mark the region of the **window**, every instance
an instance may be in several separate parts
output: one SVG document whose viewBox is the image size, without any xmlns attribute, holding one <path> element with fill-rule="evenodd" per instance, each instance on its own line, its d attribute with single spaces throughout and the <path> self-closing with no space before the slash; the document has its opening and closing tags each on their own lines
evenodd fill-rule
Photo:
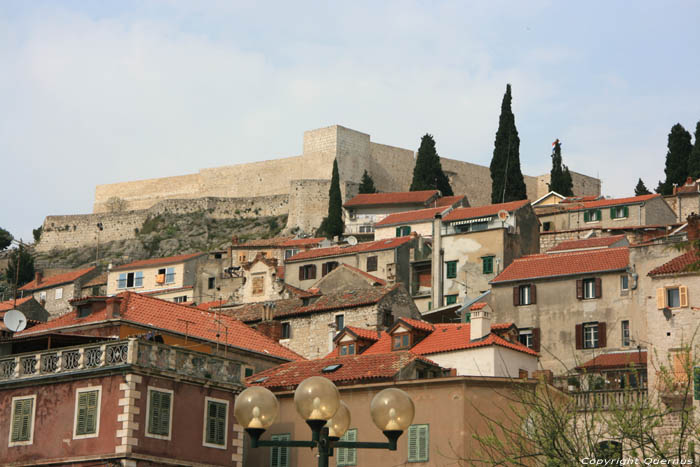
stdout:
<svg viewBox="0 0 700 467">
<path fill-rule="evenodd" d="M 59 288 L 55 289 L 55 300 L 63 299 L 62 298 L 63 293 L 63 289 L 62 288 Z"/>
<path fill-rule="evenodd" d="M 356 448 L 338 448 L 336 456 L 336 466 L 340 467 L 343 466 L 353 466 L 357 465 L 357 459 Z M 346 441 L 353 442 L 357 441 L 357 428 L 353 429 L 348 429 L 345 433 L 340 439 L 342 441 Z"/>
<path fill-rule="evenodd" d="M 688 290 L 687 286 L 671 286 L 673 287 L 659 288 L 657 290 L 657 309 L 670 308 L 684 308 L 688 307 Z"/>
<path fill-rule="evenodd" d="M 680 308 L 680 297 L 679 288 L 670 288 L 666 290 L 667 298 L 667 306 L 670 308 Z"/>
<path fill-rule="evenodd" d="M 372 225 L 363 225 L 359 226 L 359 232 L 362 233 L 370 233 L 374 232 L 374 226 Z"/>
<path fill-rule="evenodd" d="M 590 210 L 584 211 L 584 222 L 599 222 L 601 219 L 601 210 L 599 209 L 592 209 Z"/>
<path fill-rule="evenodd" d="M 239 255 L 239 263 L 243 263 L 246 262 L 247 258 L 247 257 L 244 253 L 243 255 Z"/>
<path fill-rule="evenodd" d="M 184 303 L 188 301 L 188 297 L 185 295 L 186 296 L 182 296 L 174 297 L 173 299 L 174 303 Z"/>
<path fill-rule="evenodd" d="M 253 367 L 245 366 L 244 369 L 244 378 L 247 378 L 253 375 L 255 370 L 254 369 Z"/>
<path fill-rule="evenodd" d="M 422 425 L 411 425 L 408 430 L 408 462 L 428 462 L 429 458 L 429 425 L 424 424 Z"/>
<path fill-rule="evenodd" d="M 264 282 L 265 278 L 264 275 L 255 275 L 252 279 L 252 295 L 257 296 L 264 294 Z"/>
<path fill-rule="evenodd" d="M 99 433 L 99 412 L 101 397 L 101 387 L 90 387 L 76 390 L 76 401 L 74 431 L 74 439 L 97 437 Z"/>
<path fill-rule="evenodd" d="M 593 324 L 588 324 L 584 325 L 584 348 L 597 348 L 599 340 L 598 339 L 598 331 L 599 331 L 597 323 Z"/>
<path fill-rule="evenodd" d="M 371 257 L 367 257 L 366 270 L 368 272 L 370 272 L 377 271 L 378 267 L 378 257 L 376 256 L 369 256 Z"/>
<path fill-rule="evenodd" d="M 585 280 L 584 281 L 584 298 L 587 299 L 595 298 L 596 294 L 595 293 L 595 280 L 593 279 L 587 279 Z"/>
<path fill-rule="evenodd" d="M 519 342 L 523 345 L 529 348 L 532 348 L 533 344 L 533 336 L 532 329 L 523 329 L 519 331 Z"/>
<path fill-rule="evenodd" d="M 299 249 L 289 249 L 285 250 L 285 259 L 287 259 L 299 253 Z"/>
<path fill-rule="evenodd" d="M 342 314 L 338 314 L 340 315 L 335 315 L 335 327 L 337 332 L 341 331 L 345 326 L 344 323 L 344 315 Z"/>
<path fill-rule="evenodd" d="M 91 290 L 91 295 L 94 296 L 99 296 L 101 292 L 100 291 L 100 286 L 93 286 Z"/>
<path fill-rule="evenodd" d="M 281 339 L 289 339 L 291 336 L 291 324 L 288 322 L 284 322 L 286 323 L 282 323 L 281 335 Z"/>
<path fill-rule="evenodd" d="M 348 344 L 342 344 L 340 347 L 339 352 L 341 356 L 348 355 L 354 355 L 355 353 L 355 343 L 350 343 Z"/>
<path fill-rule="evenodd" d="M 170 440 L 171 436 L 172 410 L 171 405 L 172 403 L 173 391 L 165 389 L 156 389 L 148 387 L 147 414 L 147 429 L 145 435 L 148 437 Z"/>
<path fill-rule="evenodd" d="M 409 226 L 402 226 L 396 228 L 396 237 L 401 237 L 410 235 L 411 231 L 411 227 Z"/>
<path fill-rule="evenodd" d="M 532 293 L 534 286 L 528 285 L 522 285 L 518 287 L 518 292 L 519 296 L 518 305 L 529 305 L 533 303 L 532 297 Z"/>
<path fill-rule="evenodd" d="M 289 467 L 289 447 L 271 447 L 270 467 Z M 290 434 L 279 434 L 277 435 L 273 435 L 270 437 L 271 441 L 290 441 Z"/>
<path fill-rule="evenodd" d="M 410 347 L 410 334 L 404 333 L 405 334 L 393 335 L 393 342 L 392 349 L 397 350 L 406 349 Z"/>
<path fill-rule="evenodd" d="M 457 276 L 457 261 L 447 261 L 446 264 L 447 269 L 446 276 L 448 278 L 456 278 Z"/>
<path fill-rule="evenodd" d="M 338 267 L 339 263 L 335 261 L 330 261 L 332 262 L 327 262 L 322 264 L 322 277 L 326 275 Z"/>
<path fill-rule="evenodd" d="M 626 206 L 618 206 L 614 207 L 610 207 L 610 215 L 611 219 L 618 219 L 627 218 L 628 216 L 628 207 Z"/>
<path fill-rule="evenodd" d="M 622 321 L 621 322 L 621 345 L 624 346 L 629 346 L 630 344 L 630 335 L 629 322 L 628 320 L 624 320 Z"/>
<path fill-rule="evenodd" d="M 36 395 L 30 396 L 12 397 L 12 416 L 9 447 L 33 444 L 33 429 L 35 414 Z"/>
<path fill-rule="evenodd" d="M 549 222 L 543 222 L 542 226 L 542 230 L 545 232 L 547 232 L 551 230 L 551 222 L 547 221 Z"/>
<path fill-rule="evenodd" d="M 215 288 L 215 277 L 209 277 L 208 280 L 208 289 L 210 290 Z"/>
<path fill-rule="evenodd" d="M 166 284 L 170 284 L 175 282 L 175 268 L 173 267 L 167 267 L 165 273 L 165 282 Z"/>
<path fill-rule="evenodd" d="M 137 272 L 125 273 L 120 273 L 118 280 L 118 288 L 121 289 L 125 288 L 142 287 L 143 285 L 143 272 L 138 270 Z"/>
<path fill-rule="evenodd" d="M 576 295 L 578 299 L 591 299 L 600 298 L 602 295 L 602 282 L 600 278 L 587 278 L 589 279 L 577 280 L 576 283 Z"/>
<path fill-rule="evenodd" d="M 316 278 L 316 266 L 312 264 L 311 265 L 299 266 L 299 281 L 314 279 Z"/>
<path fill-rule="evenodd" d="M 622 292 L 630 290 L 629 289 L 629 280 L 628 275 L 625 274 L 620 276 L 620 288 Z"/>
<path fill-rule="evenodd" d="M 205 421 L 204 425 L 205 429 L 203 443 L 206 446 L 226 449 L 227 427 L 228 401 L 206 397 L 205 400 Z"/>
<path fill-rule="evenodd" d="M 492 274 L 494 269 L 493 266 L 494 260 L 494 256 L 486 256 L 482 258 L 482 270 L 483 274 Z"/>
<path fill-rule="evenodd" d="M 445 304 L 448 305 L 455 304 L 457 301 L 458 294 L 454 294 L 452 295 L 446 295 L 445 298 Z"/>
<path fill-rule="evenodd" d="M 602 348 L 606 347 L 607 343 L 606 322 L 591 322 L 589 323 L 577 324 L 575 329 L 576 349 L 583 349 Z"/>
</svg>

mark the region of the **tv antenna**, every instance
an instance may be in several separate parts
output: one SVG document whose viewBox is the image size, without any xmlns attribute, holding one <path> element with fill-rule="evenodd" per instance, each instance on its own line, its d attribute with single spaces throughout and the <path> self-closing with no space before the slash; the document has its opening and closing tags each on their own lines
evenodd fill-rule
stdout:
<svg viewBox="0 0 700 467">
<path fill-rule="evenodd" d="M 27 320 L 24 314 L 18 310 L 12 309 L 5 313 L 3 320 L 5 325 L 10 331 L 14 332 L 18 332 L 23 330 L 26 328 Z"/>
</svg>

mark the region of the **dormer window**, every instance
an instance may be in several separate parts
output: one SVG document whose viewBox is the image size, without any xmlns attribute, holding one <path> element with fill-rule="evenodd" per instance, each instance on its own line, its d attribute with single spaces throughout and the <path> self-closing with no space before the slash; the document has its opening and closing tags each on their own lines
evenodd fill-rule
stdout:
<svg viewBox="0 0 700 467">
<path fill-rule="evenodd" d="M 355 355 L 356 353 L 356 343 L 352 342 L 350 343 L 341 344 L 339 348 L 339 353 L 341 356 L 348 355 Z"/>
<path fill-rule="evenodd" d="M 392 340 L 392 350 L 402 350 L 410 348 L 410 333 L 402 333 L 400 334 L 393 335 Z"/>
</svg>

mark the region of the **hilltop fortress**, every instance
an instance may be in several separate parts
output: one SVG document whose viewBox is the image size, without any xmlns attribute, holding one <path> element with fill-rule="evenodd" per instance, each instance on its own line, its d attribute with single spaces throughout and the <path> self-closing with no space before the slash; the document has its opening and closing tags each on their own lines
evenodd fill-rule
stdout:
<svg viewBox="0 0 700 467">
<path fill-rule="evenodd" d="M 204 169 L 195 174 L 110 184 L 96 186 L 93 214 L 46 217 L 38 250 L 47 251 L 57 247 L 87 246 L 96 242 L 95 224 L 100 221 L 105 229 L 100 234 L 100 241 L 129 239 L 148 216 L 163 212 L 192 212 L 203 209 L 213 217 L 246 217 L 288 214 L 287 228 L 310 232 L 317 227 L 326 213 L 333 162 L 337 158 L 344 202 L 355 195 L 364 170 L 372 176 L 378 191 L 406 191 L 410 187 L 415 160 L 415 151 L 372 142 L 368 134 L 335 125 L 304 132 L 302 155 L 272 160 Z M 491 183 L 489 167 L 442 157 L 441 161 L 455 194 L 465 194 L 472 206 L 489 204 L 491 199 Z M 572 171 L 574 191 L 577 195 L 600 195 L 600 180 Z M 525 177 L 528 196 L 532 201 L 548 192 L 549 174 Z M 119 198 L 125 206 L 124 212 L 110 212 L 109 200 Z"/>
</svg>

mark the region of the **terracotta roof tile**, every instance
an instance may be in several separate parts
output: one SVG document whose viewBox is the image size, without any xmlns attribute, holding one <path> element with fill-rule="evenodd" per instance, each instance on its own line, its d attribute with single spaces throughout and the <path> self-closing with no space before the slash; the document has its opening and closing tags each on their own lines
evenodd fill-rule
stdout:
<svg viewBox="0 0 700 467">
<path fill-rule="evenodd" d="M 431 332 L 435 330 L 435 326 L 433 324 L 426 321 L 415 319 L 403 317 L 396 322 L 401 321 L 407 324 L 413 328 L 422 330 L 423 331 Z"/>
<path fill-rule="evenodd" d="M 490 282 L 493 284 L 512 281 L 542 278 L 622 270 L 629 266 L 629 249 L 625 247 L 617 247 L 598 250 L 591 250 L 550 254 L 546 253 L 526 256 L 515 260 Z"/>
<path fill-rule="evenodd" d="M 368 242 L 364 242 L 353 245 L 348 245 L 336 246 L 325 248 L 318 248 L 298 253 L 285 261 L 287 263 L 312 259 L 325 257 L 349 255 L 360 252 L 365 252 L 378 251 L 396 248 L 412 240 L 415 237 L 409 236 L 404 237 L 394 238 Z"/>
<path fill-rule="evenodd" d="M 494 204 L 476 207 L 458 208 L 454 209 L 443 218 L 444 221 L 452 221 L 496 215 L 501 210 L 512 212 L 531 203 L 527 200 L 520 200 L 506 203 Z"/>
<path fill-rule="evenodd" d="M 626 241 L 626 236 L 623 234 L 605 237 L 594 237 L 586 239 L 572 240 L 562 242 L 547 251 L 549 252 L 553 252 L 565 250 L 578 250 L 582 249 L 605 248 L 610 247 L 616 243 Z"/>
<path fill-rule="evenodd" d="M 95 270 L 95 267 L 88 268 L 71 271 L 56 275 L 43 278 L 41 282 L 38 285 L 34 279 L 17 290 L 31 291 L 54 287 L 66 283 L 71 283 L 83 276 Z"/>
<path fill-rule="evenodd" d="M 379 339 L 379 333 L 375 330 L 368 329 L 351 326 L 346 326 L 344 329 L 349 331 L 356 335 L 359 338 L 367 340 L 376 341 Z"/>
<path fill-rule="evenodd" d="M 665 263 L 658 267 L 651 270 L 648 274 L 650 276 L 669 274 L 677 274 L 686 272 L 690 272 L 690 266 L 700 261 L 700 254 L 695 250 L 691 250 Z"/>
<path fill-rule="evenodd" d="M 469 309 L 471 311 L 475 311 L 483 309 L 488 304 L 485 302 L 479 302 L 472 304 Z"/>
<path fill-rule="evenodd" d="M 444 212 L 447 208 L 443 206 L 443 207 L 432 208 L 408 211 L 393 214 L 389 215 L 379 222 L 375 224 L 375 227 L 379 227 L 402 224 L 433 221 L 435 214 Z"/>
<path fill-rule="evenodd" d="M 394 192 L 385 193 L 359 194 L 344 204 L 345 207 L 366 206 L 370 206 L 394 204 L 424 204 L 433 198 L 440 195 L 438 190 L 426 190 L 424 191 Z"/>
<path fill-rule="evenodd" d="M 152 327 L 214 342 L 219 342 L 239 348 L 289 360 L 296 360 L 304 358 L 294 352 L 244 324 L 238 320 L 222 314 L 217 317 L 228 330 L 228 333 L 222 333 L 217 337 L 217 327 L 214 321 L 215 316 L 210 312 L 130 292 L 123 292 L 115 296 L 121 299 L 119 320 Z M 79 318 L 76 311 L 65 314 L 49 322 L 40 324 L 16 335 L 20 336 L 38 334 L 74 326 L 81 326 L 102 322 L 107 319 L 106 309 L 91 314 L 83 318 Z"/>
<path fill-rule="evenodd" d="M 145 267 L 150 267 L 178 263 L 200 256 L 207 254 L 199 251 L 199 253 L 193 253 L 173 256 L 160 258 L 156 258 L 141 260 L 118 266 L 111 269 L 111 271 L 115 271 Z"/>
<path fill-rule="evenodd" d="M 606 199 L 602 199 L 591 201 L 585 201 L 576 203 L 574 202 L 572 206 L 568 207 L 568 210 L 583 210 L 597 208 L 609 207 L 621 205 L 637 204 L 662 196 L 659 194 L 650 194 L 648 195 L 644 195 L 624 198 Z"/>
<path fill-rule="evenodd" d="M 438 366 L 434 363 L 409 351 L 398 351 L 372 355 L 364 354 L 334 357 L 286 363 L 274 368 L 263 371 L 252 376 L 247 379 L 248 385 L 258 385 L 270 388 L 293 388 L 306 378 L 313 376 L 322 376 L 329 379 L 337 384 L 347 384 L 362 381 L 391 380 L 395 378 L 401 370 L 416 360 L 420 360 Z M 323 372 L 323 369 L 333 365 L 341 365 L 336 370 L 329 372 Z M 255 382 L 263 378 L 267 378 L 260 382 Z"/>
<path fill-rule="evenodd" d="M 647 365 L 647 353 L 645 349 L 644 351 L 634 351 L 610 353 L 599 355 L 576 368 L 581 369 L 586 369 L 588 370 L 599 369 L 620 368 L 629 367 L 633 365 Z"/>
<path fill-rule="evenodd" d="M 465 199 L 467 197 L 464 195 L 457 195 L 453 196 L 447 196 L 439 198 L 436 203 L 436 207 L 450 207 L 459 202 Z"/>
</svg>

